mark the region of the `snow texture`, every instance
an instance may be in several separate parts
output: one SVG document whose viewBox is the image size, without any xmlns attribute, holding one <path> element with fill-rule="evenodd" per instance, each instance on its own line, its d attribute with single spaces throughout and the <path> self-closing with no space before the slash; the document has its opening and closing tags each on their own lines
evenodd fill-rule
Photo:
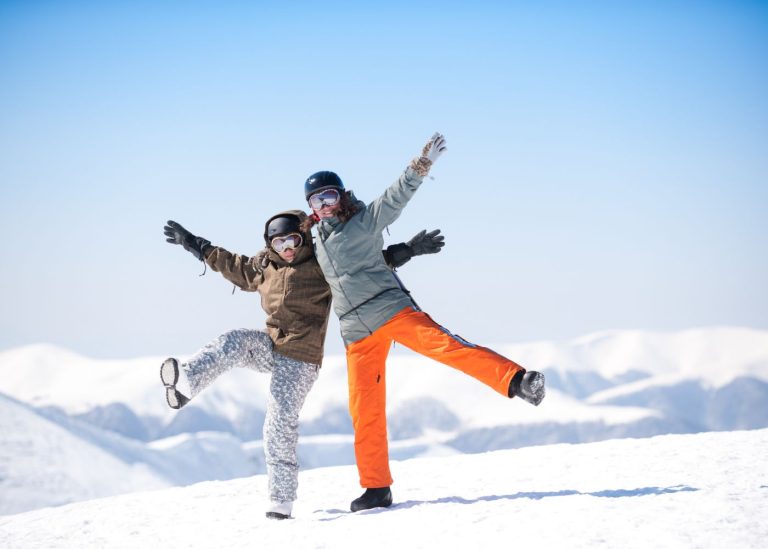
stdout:
<svg viewBox="0 0 768 549">
<path fill-rule="evenodd" d="M 546 371 L 549 395 L 539 407 L 503 398 L 465 376 L 425 358 L 395 350 L 388 361 L 388 416 L 391 460 L 475 453 L 547 444 L 589 442 L 626 437 L 648 437 L 661 434 L 768 428 L 768 332 L 741 328 L 709 328 L 672 333 L 616 332 L 596 334 L 568 342 L 537 342 L 496 348 L 526 365 Z M 249 477 L 266 471 L 262 434 L 271 376 L 239 368 L 224 374 L 180 412 L 168 409 L 158 372 L 162 357 L 127 360 L 92 360 L 52 346 L 38 345 L 0 352 L 0 515 L 143 490 Z M 301 413 L 298 459 L 303 472 L 320 467 L 354 464 L 353 440 L 346 399 L 346 372 L 343 357 L 328 357 Z"/>
<path fill-rule="evenodd" d="M 724 548 L 763 548 L 768 532 L 768 429 L 751 431 L 674 435 L 574 445 L 562 444 L 477 454 L 412 460 L 393 463 L 395 504 L 391 508 L 349 514 L 348 503 L 362 491 L 356 485 L 356 470 L 351 466 L 315 469 L 303 473 L 293 521 L 272 521 L 265 518 L 263 506 L 268 485 L 264 476 L 125 495 L 0 517 L 0 548 L 105 547 L 109 548 L 184 547 L 195 548 L 228 547 L 350 548 L 521 547 Z"/>
</svg>

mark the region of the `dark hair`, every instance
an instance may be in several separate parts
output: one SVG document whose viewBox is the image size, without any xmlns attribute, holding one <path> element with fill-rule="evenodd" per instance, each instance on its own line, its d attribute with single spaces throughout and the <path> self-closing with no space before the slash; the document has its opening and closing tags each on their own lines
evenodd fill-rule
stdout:
<svg viewBox="0 0 768 549">
<path fill-rule="evenodd" d="M 336 216 L 343 224 L 358 212 L 358 208 L 351 198 L 350 191 L 340 192 L 340 197 L 339 208 L 336 212 Z M 313 211 L 302 223 L 300 227 L 303 232 L 309 231 L 319 220 Z"/>
</svg>

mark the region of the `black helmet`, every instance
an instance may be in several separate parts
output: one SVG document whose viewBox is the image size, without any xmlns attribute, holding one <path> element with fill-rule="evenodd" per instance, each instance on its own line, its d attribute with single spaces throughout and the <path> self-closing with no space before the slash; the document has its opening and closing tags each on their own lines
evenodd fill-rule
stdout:
<svg viewBox="0 0 768 549">
<path fill-rule="evenodd" d="M 301 234 L 299 217 L 291 215 L 281 215 L 270 220 L 267 225 L 265 235 L 264 235 L 267 245 L 269 245 L 272 239 L 277 236 L 292 233 L 297 233 Z"/>
<path fill-rule="evenodd" d="M 339 176 L 335 173 L 330 171 L 321 171 L 311 175 L 305 182 L 305 199 L 308 200 L 311 195 L 319 191 L 329 188 L 334 188 L 343 193 L 344 189 L 343 183 Z"/>
</svg>

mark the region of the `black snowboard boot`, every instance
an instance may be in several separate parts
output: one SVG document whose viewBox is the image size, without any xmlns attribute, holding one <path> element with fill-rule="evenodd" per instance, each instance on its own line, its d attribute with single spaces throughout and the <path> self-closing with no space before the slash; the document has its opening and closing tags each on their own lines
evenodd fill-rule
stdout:
<svg viewBox="0 0 768 549">
<path fill-rule="evenodd" d="M 178 361 L 174 358 L 168 358 L 161 364 L 160 375 L 161 379 L 166 389 L 166 399 L 169 406 L 174 409 L 179 409 L 189 402 L 189 398 L 182 394 L 175 388 L 179 380 L 179 370 Z"/>
<path fill-rule="evenodd" d="M 369 488 L 358 498 L 351 503 L 351 511 L 353 512 L 380 507 L 389 507 L 392 503 L 392 494 L 389 487 L 384 487 L 382 488 Z"/>
<path fill-rule="evenodd" d="M 521 370 L 515 374 L 509 385 L 508 394 L 510 398 L 517 396 L 537 407 L 545 397 L 545 377 L 541 372 L 531 371 L 526 372 Z"/>
</svg>

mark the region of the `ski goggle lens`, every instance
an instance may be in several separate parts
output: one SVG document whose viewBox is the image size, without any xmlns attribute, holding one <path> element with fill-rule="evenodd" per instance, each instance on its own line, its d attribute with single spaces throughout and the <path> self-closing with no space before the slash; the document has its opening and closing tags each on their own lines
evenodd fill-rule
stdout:
<svg viewBox="0 0 768 549">
<path fill-rule="evenodd" d="M 274 250 L 279 253 L 287 249 L 294 249 L 299 247 L 303 244 L 303 239 L 301 235 L 297 233 L 291 233 L 291 234 L 276 237 L 271 240 L 271 245 Z"/>
<path fill-rule="evenodd" d="M 319 210 L 324 206 L 334 206 L 340 201 L 340 192 L 336 189 L 327 189 L 325 190 L 311 195 L 308 200 L 310 205 L 313 210 Z"/>
</svg>

